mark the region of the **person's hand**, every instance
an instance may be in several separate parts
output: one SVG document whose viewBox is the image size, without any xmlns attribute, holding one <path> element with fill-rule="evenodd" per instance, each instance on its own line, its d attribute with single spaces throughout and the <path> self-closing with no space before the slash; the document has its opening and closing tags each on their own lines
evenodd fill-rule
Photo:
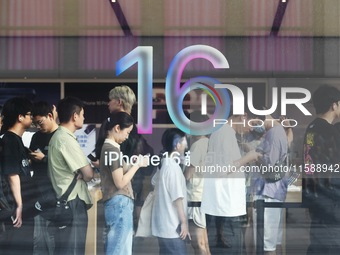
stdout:
<svg viewBox="0 0 340 255">
<path fill-rule="evenodd" d="M 147 155 L 144 155 L 144 156 L 140 154 L 138 157 L 138 166 L 141 167 L 147 167 L 149 164 L 149 159 L 150 161 L 149 157 L 151 156 Z"/>
<path fill-rule="evenodd" d="M 247 155 L 248 158 L 249 156 L 249 161 L 257 161 L 261 156 L 262 158 L 262 154 L 254 150 L 249 151 L 246 155 Z"/>
<path fill-rule="evenodd" d="M 95 161 L 91 161 L 91 163 L 94 167 L 95 168 L 99 169 L 100 165 L 100 163 L 98 159 Z"/>
<path fill-rule="evenodd" d="M 16 215 L 14 220 L 13 221 L 13 226 L 16 228 L 20 228 L 22 225 L 22 206 L 18 206 L 16 209 Z"/>
<path fill-rule="evenodd" d="M 45 156 L 46 155 L 41 152 L 42 151 L 37 150 L 35 151 L 30 153 L 31 158 L 35 161 L 39 161 L 38 162 L 43 160 Z"/>
<path fill-rule="evenodd" d="M 182 222 L 180 226 L 181 226 L 181 230 L 179 234 L 181 239 L 184 240 L 188 237 L 190 241 L 191 239 L 191 237 L 189 231 L 187 222 Z"/>
</svg>

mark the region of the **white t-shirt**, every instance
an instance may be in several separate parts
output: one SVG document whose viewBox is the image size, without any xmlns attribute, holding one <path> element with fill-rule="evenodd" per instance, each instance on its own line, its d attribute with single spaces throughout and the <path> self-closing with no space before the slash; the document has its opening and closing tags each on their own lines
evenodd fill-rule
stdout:
<svg viewBox="0 0 340 255">
<path fill-rule="evenodd" d="M 158 179 L 157 177 L 155 188 L 155 198 L 152 211 L 152 235 L 159 237 L 166 238 L 179 238 L 179 234 L 175 231 L 180 223 L 180 220 L 174 202 L 177 198 L 182 198 L 184 212 L 186 215 L 187 209 L 186 182 L 184 176 L 180 167 L 173 158 L 166 158 L 162 160 L 162 165 L 161 169 L 157 171 Z"/>
<path fill-rule="evenodd" d="M 188 201 L 196 202 L 200 202 L 202 198 L 203 186 L 204 180 L 204 176 L 200 173 L 199 169 L 203 166 L 205 165 L 205 160 L 207 153 L 209 139 L 205 137 L 202 138 L 193 143 L 190 149 L 190 164 L 195 167 L 197 167 L 197 172 L 195 171 L 192 178 L 188 181 L 187 185 L 188 197 Z"/>
<path fill-rule="evenodd" d="M 246 182 L 244 173 L 224 173 L 220 174 L 206 174 L 205 177 L 201 208 L 202 212 L 207 214 L 216 216 L 233 217 L 244 215 L 246 214 Z M 213 166 L 217 168 L 225 166 L 233 166 L 233 162 L 241 158 L 240 151 L 237 142 L 234 129 L 226 124 L 210 136 L 206 161 L 206 166 Z"/>
</svg>

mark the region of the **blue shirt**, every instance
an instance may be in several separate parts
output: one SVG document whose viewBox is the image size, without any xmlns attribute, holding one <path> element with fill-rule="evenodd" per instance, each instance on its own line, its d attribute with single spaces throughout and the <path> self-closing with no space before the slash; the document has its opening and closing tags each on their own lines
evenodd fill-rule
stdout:
<svg viewBox="0 0 340 255">
<path fill-rule="evenodd" d="M 288 142 L 286 134 L 284 128 L 280 125 L 276 125 L 267 131 L 261 144 L 257 147 L 257 151 L 261 151 L 263 154 L 261 161 L 262 165 L 273 166 L 287 154 L 288 150 Z M 267 183 L 260 173 L 255 178 L 253 187 L 255 195 L 261 195 L 280 200 L 280 201 L 284 201 L 286 197 L 288 184 L 287 179 L 283 178 L 279 181 Z"/>
</svg>

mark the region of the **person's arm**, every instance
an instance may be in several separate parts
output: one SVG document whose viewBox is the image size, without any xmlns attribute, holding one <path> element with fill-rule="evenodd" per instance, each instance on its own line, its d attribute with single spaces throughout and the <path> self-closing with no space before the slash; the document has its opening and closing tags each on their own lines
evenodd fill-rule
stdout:
<svg viewBox="0 0 340 255">
<path fill-rule="evenodd" d="M 186 215 L 184 211 L 183 202 L 183 198 L 179 198 L 174 201 L 174 203 L 180 220 L 181 230 L 179 234 L 181 239 L 184 240 L 188 236 L 191 241 L 191 237 L 189 232 L 187 220 Z"/>
<path fill-rule="evenodd" d="M 30 155 L 33 159 L 34 160 L 39 162 L 43 161 L 47 162 L 47 155 L 46 155 L 40 151 L 36 150 L 36 151 L 30 153 Z"/>
<path fill-rule="evenodd" d="M 120 189 L 124 188 L 131 180 L 140 167 L 146 167 L 148 162 L 148 158 L 147 157 L 143 157 L 143 160 L 140 161 L 136 164 L 131 167 L 128 171 L 124 173 L 123 168 L 121 167 L 117 169 L 112 172 L 112 177 L 117 188 Z"/>
<path fill-rule="evenodd" d="M 38 140 L 37 135 L 39 133 L 35 133 L 32 137 L 31 142 L 29 148 L 29 154 L 30 158 L 37 162 L 43 162 L 47 163 L 47 155 L 45 155 L 38 147 L 38 145 L 37 140 Z"/>
<path fill-rule="evenodd" d="M 189 181 L 193 176 L 195 169 L 196 168 L 192 165 L 191 165 L 187 167 L 186 166 L 184 173 L 184 174 L 186 181 Z"/>
<path fill-rule="evenodd" d="M 82 179 L 87 182 L 91 181 L 94 175 L 94 172 L 92 167 L 89 164 L 79 169 L 80 174 L 78 178 Z"/>
<path fill-rule="evenodd" d="M 10 187 L 16 204 L 16 213 L 15 218 L 13 222 L 14 227 L 19 228 L 21 227 L 22 223 L 22 212 L 23 206 L 21 192 L 21 188 L 20 179 L 19 175 L 15 174 L 13 175 L 9 175 L 8 178 Z"/>
<path fill-rule="evenodd" d="M 291 148 L 291 145 L 294 139 L 293 131 L 294 130 L 290 127 L 286 129 L 286 133 L 288 142 L 288 148 Z"/>
</svg>

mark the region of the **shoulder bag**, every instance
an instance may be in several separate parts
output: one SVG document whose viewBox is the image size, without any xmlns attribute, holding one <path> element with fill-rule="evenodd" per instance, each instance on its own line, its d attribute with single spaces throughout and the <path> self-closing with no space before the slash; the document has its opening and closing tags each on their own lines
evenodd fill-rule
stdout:
<svg viewBox="0 0 340 255">
<path fill-rule="evenodd" d="M 55 224 L 54 225 L 60 229 L 63 229 L 72 224 L 73 218 L 73 214 L 72 209 L 71 209 L 67 200 L 70 194 L 74 188 L 77 182 L 77 178 L 78 174 L 77 173 L 74 177 L 72 182 L 65 193 L 59 198 L 58 199 L 55 195 L 54 198 L 53 206 L 52 206 L 45 208 L 41 207 L 39 203 L 39 210 L 41 210 L 41 216 L 48 220 Z"/>
</svg>

